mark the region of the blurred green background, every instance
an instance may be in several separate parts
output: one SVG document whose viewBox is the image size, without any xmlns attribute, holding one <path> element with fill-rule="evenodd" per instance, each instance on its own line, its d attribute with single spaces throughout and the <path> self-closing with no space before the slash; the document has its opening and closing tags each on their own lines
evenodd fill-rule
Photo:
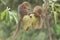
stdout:
<svg viewBox="0 0 60 40">
<path fill-rule="evenodd" d="M 18 24 L 17 25 L 18 21 L 18 13 L 17 9 L 18 5 L 25 1 L 31 2 L 30 3 L 32 7 L 32 11 L 34 7 L 34 6 L 38 5 L 42 6 L 44 11 L 45 11 L 45 6 L 47 6 L 43 4 L 45 4 L 45 0 L 0 0 L 0 40 L 14 40 L 12 38 L 13 34 L 16 29 Z M 49 0 L 49 16 L 52 18 L 49 19 L 51 32 L 52 34 L 52 39 L 55 40 L 60 40 L 60 0 Z M 39 30 L 31 29 L 28 31 L 24 31 L 26 30 L 21 29 L 19 34 L 18 35 L 16 40 L 49 40 L 48 37 L 47 33 L 48 34 L 47 28 L 45 23 L 45 19 L 44 22 L 42 29 Z M 29 25 L 29 24 L 28 23 L 28 25 Z"/>
</svg>

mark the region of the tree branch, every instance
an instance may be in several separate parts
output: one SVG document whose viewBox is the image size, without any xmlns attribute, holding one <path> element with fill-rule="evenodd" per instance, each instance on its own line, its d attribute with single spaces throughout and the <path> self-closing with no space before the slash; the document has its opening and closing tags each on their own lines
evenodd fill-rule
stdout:
<svg viewBox="0 0 60 40">
<path fill-rule="evenodd" d="M 46 25 L 48 30 L 48 34 L 49 40 L 52 40 L 52 38 L 50 30 L 49 18 L 48 14 L 49 6 L 49 1 L 47 0 L 45 2 L 46 7 L 45 11 L 46 9 Z"/>
</svg>

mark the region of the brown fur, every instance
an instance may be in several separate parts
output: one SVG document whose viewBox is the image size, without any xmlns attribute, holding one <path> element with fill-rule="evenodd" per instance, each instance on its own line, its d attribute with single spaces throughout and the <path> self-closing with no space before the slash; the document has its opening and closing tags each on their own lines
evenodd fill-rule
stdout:
<svg viewBox="0 0 60 40">
<path fill-rule="evenodd" d="M 18 6 L 18 11 L 21 17 L 22 16 L 23 16 L 28 14 L 30 9 L 31 9 L 31 7 L 29 3 L 30 2 L 24 2 Z"/>
<path fill-rule="evenodd" d="M 33 12 L 36 18 L 37 17 L 39 20 L 39 22 L 37 23 L 35 28 L 38 29 L 42 28 L 43 21 L 42 18 L 42 8 L 39 6 L 35 6 Z"/>
<path fill-rule="evenodd" d="M 18 11 L 20 15 L 18 22 L 18 26 L 15 33 L 14 34 L 14 40 L 16 39 L 16 37 L 20 30 L 21 26 L 22 18 L 25 16 L 23 15 L 28 15 L 29 13 L 28 9 L 29 11 L 31 8 L 31 6 L 29 2 L 24 2 L 18 6 Z"/>
<path fill-rule="evenodd" d="M 39 6 L 35 6 L 33 11 L 36 16 L 42 16 L 42 8 Z"/>
</svg>

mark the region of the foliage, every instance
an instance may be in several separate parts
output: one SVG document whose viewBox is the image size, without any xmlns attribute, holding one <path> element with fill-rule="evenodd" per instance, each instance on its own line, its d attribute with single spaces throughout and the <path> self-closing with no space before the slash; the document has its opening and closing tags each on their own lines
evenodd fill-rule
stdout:
<svg viewBox="0 0 60 40">
<path fill-rule="evenodd" d="M 14 11 L 17 10 L 17 6 L 18 6 L 18 4 L 22 3 L 23 1 L 29 1 L 32 5 L 32 7 L 36 5 L 42 5 L 42 2 L 44 4 L 43 1 L 39 1 L 39 0 L 33 0 L 31 1 L 31 0 L 13 0 L 13 1 L 12 0 L 0 0 L 0 40 L 12 40 L 12 36 L 13 36 L 13 34 L 17 26 L 18 22 L 19 15 L 18 14 L 17 11 Z M 49 21 L 50 22 L 50 25 L 51 26 L 50 29 L 51 29 L 52 36 L 53 40 L 60 40 L 60 1 L 59 0 L 49 0 L 49 14 L 48 15 L 49 15 L 49 17 L 51 17 L 49 20 L 51 21 Z M 18 35 L 16 40 L 48 40 L 48 35 L 47 35 L 49 33 L 47 32 L 47 27 L 45 26 L 45 23 L 44 23 L 43 28 L 38 30 L 37 29 L 30 28 L 30 30 L 26 31 L 22 29 L 20 30 L 20 33 Z M 25 29 L 28 28 L 28 26 L 31 26 L 31 24 L 33 22 L 33 24 L 35 25 L 35 23 L 38 21 L 34 16 L 31 20 L 30 17 L 27 15 L 23 18 L 23 27 Z M 43 5 L 43 10 L 46 7 Z M 9 9 L 8 7 L 10 7 Z M 24 21 L 24 20 L 26 20 Z M 44 20 L 44 21 L 46 21 Z M 44 1 L 45 2 L 45 1 Z M 8 6 L 8 7 L 7 6 Z M 7 7 L 7 8 L 6 7 Z M 13 10 L 14 9 L 14 10 Z M 4 10 L 4 11 L 3 11 Z M 45 10 L 44 10 L 45 11 Z M 45 18 L 45 17 L 44 17 Z M 25 27 L 26 26 L 26 27 Z"/>
<path fill-rule="evenodd" d="M 60 5 L 57 3 L 53 1 L 51 3 L 50 1 L 51 13 L 49 14 L 53 14 L 55 26 L 56 28 L 56 30 L 58 30 L 58 29 L 60 25 L 59 26 L 60 23 L 58 23 L 59 21 L 58 22 L 59 18 L 60 14 L 59 15 L 60 11 Z M 57 32 L 57 33 L 58 33 L 59 32 Z M 60 36 L 60 33 L 59 34 Z"/>
<path fill-rule="evenodd" d="M 16 12 L 14 11 L 10 11 L 10 8 L 7 7 L 0 15 L 0 26 L 1 24 L 0 28 L 1 28 L 0 32 L 4 34 L 1 34 L 0 38 L 1 37 L 2 37 L 1 40 L 4 40 L 5 39 L 6 40 L 6 38 L 10 36 L 11 35 L 13 30 L 14 30 L 17 23 L 18 23 L 17 20 L 18 18 L 16 17 L 18 17 Z M 2 27 L 2 25 L 3 25 L 3 26 Z M 15 26 L 14 27 L 14 25 L 15 25 Z M 4 39 L 3 39 L 3 38 L 4 38 Z"/>
</svg>

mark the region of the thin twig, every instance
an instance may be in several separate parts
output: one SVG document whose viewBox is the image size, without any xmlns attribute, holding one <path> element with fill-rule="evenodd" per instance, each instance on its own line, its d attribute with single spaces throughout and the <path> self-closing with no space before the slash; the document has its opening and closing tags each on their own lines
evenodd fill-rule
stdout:
<svg viewBox="0 0 60 40">
<path fill-rule="evenodd" d="M 48 34 L 49 40 L 52 40 L 52 38 L 50 30 L 49 18 L 48 15 L 49 3 L 49 2 L 50 1 L 46 0 L 45 4 L 46 6 L 46 10 L 45 8 L 46 12 L 46 25 L 48 29 Z"/>
</svg>

